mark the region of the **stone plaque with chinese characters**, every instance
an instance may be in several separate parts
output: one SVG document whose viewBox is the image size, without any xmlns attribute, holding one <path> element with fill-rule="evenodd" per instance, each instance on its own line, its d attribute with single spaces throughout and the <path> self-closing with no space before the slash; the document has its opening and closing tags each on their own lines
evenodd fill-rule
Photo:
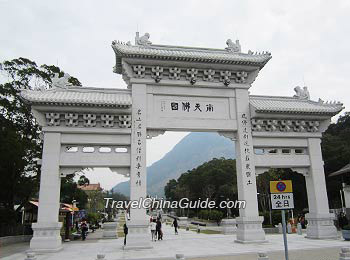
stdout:
<svg viewBox="0 0 350 260">
<path fill-rule="evenodd" d="M 229 104 L 228 99 L 222 98 L 216 98 L 194 97 L 169 97 L 156 96 L 155 101 L 156 109 L 161 117 L 168 117 L 191 118 L 196 118 L 219 119 L 224 119 L 229 118 Z"/>
</svg>

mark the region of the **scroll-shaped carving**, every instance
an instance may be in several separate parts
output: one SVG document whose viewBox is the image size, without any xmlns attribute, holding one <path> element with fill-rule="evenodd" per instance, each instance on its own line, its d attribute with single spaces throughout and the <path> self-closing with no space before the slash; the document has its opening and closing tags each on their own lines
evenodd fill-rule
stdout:
<svg viewBox="0 0 350 260">
<path fill-rule="evenodd" d="M 156 66 L 151 68 L 152 74 L 152 78 L 154 78 L 156 83 L 160 82 L 160 81 L 162 78 L 163 68 L 159 66 Z"/>
<path fill-rule="evenodd" d="M 139 65 L 134 65 L 133 68 L 134 74 L 136 78 L 144 78 L 145 76 L 145 70 L 146 70 L 145 66 Z"/>
<path fill-rule="evenodd" d="M 209 69 L 205 70 L 203 72 L 204 75 L 203 80 L 206 81 L 214 81 L 215 70 Z"/>
<path fill-rule="evenodd" d="M 115 126 L 114 125 L 114 115 L 102 114 L 101 117 L 101 126 L 106 128 L 111 127 Z"/>
<path fill-rule="evenodd" d="M 169 68 L 169 79 L 180 80 L 180 77 L 181 69 L 176 67 L 172 67 L 174 68 Z"/>
<path fill-rule="evenodd" d="M 238 83 L 245 83 L 248 76 L 248 73 L 244 71 L 240 71 L 242 72 L 236 72 L 235 82 Z"/>
<path fill-rule="evenodd" d="M 96 114 L 83 114 L 84 124 L 85 127 L 95 127 L 96 125 Z"/>
<path fill-rule="evenodd" d="M 292 120 L 294 119 L 287 120 L 265 119 L 253 119 L 251 120 L 252 124 L 252 130 L 257 132 L 261 131 L 276 132 L 280 131 L 281 132 L 319 132 L 320 121 L 304 120 Z"/>
<path fill-rule="evenodd" d="M 48 127 L 49 126 L 59 126 L 60 124 L 60 114 L 58 113 L 46 113 L 45 117 L 46 117 Z"/>
<path fill-rule="evenodd" d="M 197 79 L 198 69 L 192 68 L 191 69 L 187 69 L 187 80 L 189 80 L 192 85 L 196 83 Z"/>
<path fill-rule="evenodd" d="M 78 120 L 78 114 L 76 113 L 65 113 L 65 122 L 66 126 L 71 127 L 78 126 L 79 121 Z"/>
<path fill-rule="evenodd" d="M 120 128 L 130 128 L 131 126 L 131 115 L 122 115 L 118 116 L 119 121 L 118 123 Z"/>
<path fill-rule="evenodd" d="M 220 71 L 220 81 L 222 81 L 226 87 L 227 86 L 230 84 L 231 80 L 231 75 L 232 75 L 230 71 Z"/>
</svg>

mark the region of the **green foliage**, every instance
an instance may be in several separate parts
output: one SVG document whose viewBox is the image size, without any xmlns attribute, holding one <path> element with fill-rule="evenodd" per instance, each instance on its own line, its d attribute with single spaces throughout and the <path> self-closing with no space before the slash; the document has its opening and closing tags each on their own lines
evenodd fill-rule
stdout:
<svg viewBox="0 0 350 260">
<path fill-rule="evenodd" d="M 178 180 L 170 180 L 167 184 L 164 189 L 167 199 L 175 200 L 179 200 L 182 198 L 187 198 L 193 201 L 201 199 L 202 201 L 207 198 L 210 200 L 215 200 L 218 204 L 220 201 L 228 199 L 233 200 L 237 199 L 236 174 L 236 167 L 235 160 L 222 158 L 218 159 L 214 158 L 214 159 L 201 165 L 194 169 L 188 171 L 180 176 Z M 237 213 L 239 211 L 232 209 L 233 213 Z M 208 219 L 203 216 L 200 218 Z M 224 208 L 223 211 L 227 211 Z"/>
<path fill-rule="evenodd" d="M 84 175 L 80 176 L 80 177 L 78 181 L 78 185 L 82 186 L 86 185 L 89 185 L 90 183 L 89 179 Z"/>
<path fill-rule="evenodd" d="M 344 230 L 350 230 L 350 225 L 348 225 L 350 224 L 346 225 L 341 229 Z"/>
<path fill-rule="evenodd" d="M 60 198 L 61 202 L 67 203 L 71 204 L 73 200 L 77 200 L 77 207 L 80 209 L 84 209 L 86 205 L 88 200 L 88 196 L 83 190 L 79 189 L 77 184 L 74 180 L 74 176 L 73 174 L 71 175 L 67 175 L 66 177 L 62 178 L 61 179 L 61 191 Z"/>
<path fill-rule="evenodd" d="M 219 224 L 222 219 L 224 215 L 225 214 L 221 211 L 215 210 L 211 210 L 209 213 L 209 220 L 215 221 Z"/>
<path fill-rule="evenodd" d="M 51 87 L 51 77 L 56 73 L 63 73 L 58 67 L 43 65 L 39 67 L 35 62 L 25 58 L 20 58 L 0 63 L 0 70 L 2 77 L 0 88 L 0 153 L 2 157 L 0 161 L 0 204 L 2 208 L 0 214 L 3 218 L 2 222 L 14 223 L 16 220 L 14 209 L 14 204 L 24 205 L 31 197 L 35 195 L 38 189 L 39 175 L 40 170 L 36 163 L 37 159 L 41 157 L 41 141 L 39 137 L 40 131 L 39 127 L 32 116 L 30 106 L 23 101 L 19 95 L 21 90 L 43 89 Z M 70 78 L 73 82 L 80 86 L 80 82 L 76 78 Z"/>
<path fill-rule="evenodd" d="M 304 208 L 308 208 L 307 194 L 305 180 L 304 176 L 299 173 L 294 172 L 290 169 L 270 169 L 267 173 L 261 174 L 257 177 L 257 186 L 259 207 L 260 211 L 264 212 L 268 212 L 270 203 L 270 181 L 283 180 L 291 180 L 292 182 L 294 193 L 294 204 L 296 212 L 302 212 Z"/>
<path fill-rule="evenodd" d="M 331 124 L 325 132 L 322 139 L 322 150 L 323 158 L 324 162 L 325 174 L 327 176 L 331 173 L 336 171 L 340 169 L 349 163 L 350 163 L 350 112 L 346 112 L 343 116 L 340 116 L 336 124 Z M 342 188 L 342 182 L 350 184 L 350 179 L 349 175 L 340 175 L 340 176 L 328 178 L 326 177 L 328 196 L 331 208 L 337 208 L 341 207 L 339 192 Z"/>
<path fill-rule="evenodd" d="M 87 221 L 91 223 L 99 222 L 101 218 L 101 215 L 97 213 L 90 213 L 92 212 L 88 213 L 87 217 Z"/>
</svg>

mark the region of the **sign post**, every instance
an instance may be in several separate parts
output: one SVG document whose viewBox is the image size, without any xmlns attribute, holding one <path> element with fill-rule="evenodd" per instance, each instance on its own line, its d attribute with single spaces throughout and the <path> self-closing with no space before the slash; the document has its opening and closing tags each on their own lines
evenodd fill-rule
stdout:
<svg viewBox="0 0 350 260">
<path fill-rule="evenodd" d="M 287 235 L 286 219 L 285 218 L 285 209 L 293 209 L 294 207 L 293 193 L 292 186 L 292 182 L 289 180 L 285 180 L 283 181 L 270 181 L 270 187 L 271 199 L 272 209 L 277 210 L 281 210 L 282 218 L 283 236 L 285 252 L 285 260 L 289 260 L 288 252 Z"/>
</svg>

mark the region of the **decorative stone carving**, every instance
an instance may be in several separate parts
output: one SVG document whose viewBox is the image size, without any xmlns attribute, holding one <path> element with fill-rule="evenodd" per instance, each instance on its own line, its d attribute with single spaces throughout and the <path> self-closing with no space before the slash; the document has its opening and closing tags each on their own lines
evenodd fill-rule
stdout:
<svg viewBox="0 0 350 260">
<path fill-rule="evenodd" d="M 236 76 L 235 81 L 237 83 L 245 83 L 248 76 L 248 73 L 244 71 L 240 71 L 242 72 L 236 72 Z"/>
<path fill-rule="evenodd" d="M 108 128 L 109 127 L 113 127 L 114 125 L 114 115 L 102 114 L 101 117 L 101 126 L 104 127 Z"/>
<path fill-rule="evenodd" d="M 198 82 L 198 80 L 202 80 L 206 82 L 222 82 L 225 86 L 229 86 L 232 80 L 234 80 L 234 82 L 239 84 L 246 83 L 248 78 L 248 72 L 244 71 L 235 71 L 221 70 L 189 68 L 170 67 L 158 66 L 133 65 L 132 68 L 133 72 L 133 76 L 136 78 L 154 79 L 158 83 L 167 74 L 170 80 L 181 80 L 181 77 L 186 78 L 186 80 L 189 80 L 192 85 Z"/>
<path fill-rule="evenodd" d="M 158 137 L 156 136 L 163 135 L 165 132 L 165 130 L 153 129 L 149 129 L 148 131 L 147 129 L 147 134 L 146 138 L 148 139 L 152 139 L 154 137 Z"/>
<path fill-rule="evenodd" d="M 145 46 L 153 44 L 151 43 L 153 42 L 149 41 L 150 35 L 149 33 L 145 33 L 143 36 L 139 37 L 137 32 L 136 37 L 136 44 L 141 45 L 145 45 Z"/>
<path fill-rule="evenodd" d="M 294 89 L 294 91 L 297 93 L 293 96 L 300 99 L 310 100 L 310 95 L 307 87 L 305 85 L 302 90 L 300 86 L 296 86 Z"/>
<path fill-rule="evenodd" d="M 135 77 L 138 78 L 144 78 L 145 76 L 145 66 L 139 65 L 134 65 L 133 68 Z"/>
<path fill-rule="evenodd" d="M 60 124 L 60 114 L 58 113 L 46 113 L 46 118 L 48 127 L 49 126 L 59 126 Z"/>
<path fill-rule="evenodd" d="M 226 43 L 228 47 L 224 48 L 227 50 L 231 52 L 235 52 L 240 53 L 241 51 L 241 46 L 238 39 L 237 41 L 236 39 L 235 43 L 230 39 L 229 38 L 226 42 Z"/>
<path fill-rule="evenodd" d="M 169 79 L 180 80 L 180 77 L 181 69 L 176 67 L 172 67 L 174 68 L 169 68 Z"/>
<path fill-rule="evenodd" d="M 230 84 L 231 80 L 230 81 L 231 76 L 231 72 L 229 71 L 220 71 L 220 81 L 222 81 L 226 87 L 227 86 Z"/>
<path fill-rule="evenodd" d="M 63 77 L 59 77 L 59 74 L 55 72 L 54 77 L 51 78 L 53 88 L 54 87 L 60 88 L 64 88 L 66 89 L 71 86 L 73 85 L 73 84 L 69 82 L 70 77 L 71 77 L 68 73 L 64 73 Z"/>
<path fill-rule="evenodd" d="M 77 126 L 79 122 L 78 121 L 78 114 L 76 113 L 65 113 L 65 120 L 66 126 L 72 127 Z"/>
<path fill-rule="evenodd" d="M 96 114 L 83 114 L 84 124 L 85 127 L 95 127 L 96 125 Z"/>
<path fill-rule="evenodd" d="M 209 69 L 208 70 L 204 70 L 203 73 L 204 75 L 203 80 L 206 81 L 214 81 L 215 70 Z"/>
<path fill-rule="evenodd" d="M 236 139 L 236 137 L 235 132 L 222 131 L 218 131 L 218 134 L 221 136 L 223 136 L 230 139 L 230 140 L 235 141 Z"/>
<path fill-rule="evenodd" d="M 276 131 L 285 132 L 319 132 L 320 121 L 304 120 L 287 120 L 265 119 L 252 119 L 252 131 L 259 131 L 278 132 Z"/>
<path fill-rule="evenodd" d="M 192 85 L 196 83 L 197 79 L 198 69 L 192 68 L 191 69 L 187 69 L 187 80 L 189 80 Z"/>
<path fill-rule="evenodd" d="M 121 115 L 118 117 L 119 121 L 118 123 L 120 128 L 130 128 L 131 126 L 131 115 Z"/>
<path fill-rule="evenodd" d="M 154 78 L 157 83 L 162 79 L 163 68 L 159 66 L 156 66 L 151 68 L 152 72 L 152 78 Z"/>
</svg>

